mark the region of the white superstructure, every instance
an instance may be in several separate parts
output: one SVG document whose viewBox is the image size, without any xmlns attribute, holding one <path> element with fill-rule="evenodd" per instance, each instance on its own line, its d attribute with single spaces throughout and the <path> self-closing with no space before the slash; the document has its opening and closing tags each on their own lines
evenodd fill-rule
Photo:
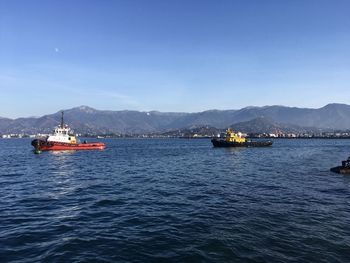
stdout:
<svg viewBox="0 0 350 263">
<path fill-rule="evenodd" d="M 72 130 L 67 126 L 69 125 L 64 125 L 63 120 L 63 111 L 62 114 L 61 125 L 55 128 L 53 134 L 48 136 L 47 139 L 48 142 L 53 142 L 72 143 L 77 143 L 77 139 L 76 138 L 73 134 Z"/>
</svg>

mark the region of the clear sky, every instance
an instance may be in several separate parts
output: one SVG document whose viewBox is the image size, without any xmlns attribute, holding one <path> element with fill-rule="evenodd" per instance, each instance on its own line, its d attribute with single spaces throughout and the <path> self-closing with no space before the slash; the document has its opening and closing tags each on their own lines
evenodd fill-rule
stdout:
<svg viewBox="0 0 350 263">
<path fill-rule="evenodd" d="M 328 103 L 350 103 L 350 1 L 346 0 L 200 0 L 196 1 L 186 0 L 119 0 L 89 1 L 53 0 L 35 1 L 0 0 L 0 117 L 38 116 L 81 105 L 87 105 L 98 109 L 119 110 L 199 111 L 211 109 L 235 109 L 247 106 L 280 105 L 304 107 L 321 107 Z"/>
</svg>

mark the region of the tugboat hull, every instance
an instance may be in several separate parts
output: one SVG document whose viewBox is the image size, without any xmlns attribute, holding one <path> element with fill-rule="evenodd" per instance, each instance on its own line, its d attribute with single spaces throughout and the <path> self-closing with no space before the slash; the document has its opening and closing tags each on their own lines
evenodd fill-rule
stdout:
<svg viewBox="0 0 350 263">
<path fill-rule="evenodd" d="M 214 147 L 267 147 L 272 145 L 274 143 L 271 141 L 255 141 L 237 142 L 229 142 L 225 140 L 219 139 L 212 139 L 211 141 Z"/>
<path fill-rule="evenodd" d="M 52 142 L 44 140 L 36 139 L 31 142 L 31 143 L 34 148 L 39 151 L 47 151 L 74 150 L 102 150 L 106 147 L 104 143 L 97 142 L 93 143 L 72 143 Z"/>
</svg>

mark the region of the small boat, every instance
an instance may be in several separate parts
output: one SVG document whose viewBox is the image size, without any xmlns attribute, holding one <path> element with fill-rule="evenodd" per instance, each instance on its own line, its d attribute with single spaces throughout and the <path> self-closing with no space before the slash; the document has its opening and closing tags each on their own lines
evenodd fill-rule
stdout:
<svg viewBox="0 0 350 263">
<path fill-rule="evenodd" d="M 240 132 L 236 133 L 232 129 L 228 129 L 225 134 L 224 138 L 215 138 L 211 140 L 212 143 L 214 147 L 265 147 L 270 146 L 274 143 L 273 142 L 269 140 L 259 141 L 252 141 L 245 138 Z"/>
<path fill-rule="evenodd" d="M 104 143 L 100 142 L 95 142 L 89 143 L 85 140 L 82 144 L 78 138 L 74 135 L 72 130 L 68 126 L 64 124 L 63 117 L 63 113 L 62 111 L 61 124 L 55 128 L 53 134 L 48 136 L 44 138 L 39 138 L 32 140 L 31 144 L 35 149 L 35 153 L 39 153 L 42 151 L 68 150 L 101 150 L 106 147 Z"/>
<path fill-rule="evenodd" d="M 344 161 L 342 161 L 342 165 L 340 166 L 334 167 L 329 170 L 336 173 L 345 174 L 350 174 L 350 157 L 348 157 L 348 159 Z"/>
</svg>

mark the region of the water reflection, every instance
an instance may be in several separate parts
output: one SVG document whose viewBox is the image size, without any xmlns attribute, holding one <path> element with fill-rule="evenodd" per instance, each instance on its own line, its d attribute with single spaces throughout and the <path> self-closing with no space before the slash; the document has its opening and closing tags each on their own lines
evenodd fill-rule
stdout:
<svg viewBox="0 0 350 263">
<path fill-rule="evenodd" d="M 63 150 L 61 151 L 49 151 L 49 153 L 53 155 L 64 156 L 71 154 L 73 154 L 77 152 L 73 150 Z"/>
<path fill-rule="evenodd" d="M 77 161 L 76 151 L 49 151 L 50 163 L 50 168 L 48 176 L 51 176 L 52 184 L 52 188 L 51 197 L 57 200 L 70 200 L 69 196 L 75 195 L 76 192 L 84 188 L 84 180 L 79 180 L 80 176 L 79 166 L 77 165 L 78 159 Z M 56 218 L 59 219 L 73 218 L 78 216 L 83 207 L 79 202 L 73 201 L 75 202 L 69 202 L 55 211 Z"/>
<path fill-rule="evenodd" d="M 75 151 L 51 151 L 53 152 L 49 152 L 51 158 L 50 166 L 52 169 L 53 174 L 58 175 L 64 176 L 73 175 L 76 168 L 74 155 Z"/>
<path fill-rule="evenodd" d="M 54 188 L 53 195 L 54 193 L 54 198 L 58 198 L 63 195 L 66 195 L 73 192 L 78 187 L 76 184 L 77 182 L 74 177 L 76 176 L 77 169 L 75 164 L 74 151 L 53 151 L 48 153 L 50 159 L 48 172 L 47 176 L 49 176 L 52 182 Z"/>
</svg>

